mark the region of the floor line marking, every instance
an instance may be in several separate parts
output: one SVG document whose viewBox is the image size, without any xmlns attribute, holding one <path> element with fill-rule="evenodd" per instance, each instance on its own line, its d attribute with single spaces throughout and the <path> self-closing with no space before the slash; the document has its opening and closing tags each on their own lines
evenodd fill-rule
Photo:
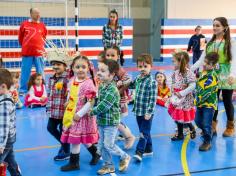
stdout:
<svg viewBox="0 0 236 176">
<path fill-rule="evenodd" d="M 183 144 L 182 143 L 181 154 L 181 160 L 183 171 L 185 175 L 186 176 L 190 176 L 190 174 L 188 166 L 187 157 L 186 152 L 187 154 L 187 149 L 188 143 L 190 139 L 190 135 L 188 134 L 185 138 Z"/>
<path fill-rule="evenodd" d="M 211 169 L 201 170 L 191 171 L 190 173 L 194 174 L 198 173 L 213 172 L 219 171 L 226 170 L 236 169 L 236 166 L 232 166 L 230 167 L 219 168 Z M 184 173 L 172 173 L 170 174 L 164 174 L 159 176 L 173 176 L 184 175 Z"/>
<path fill-rule="evenodd" d="M 39 150 L 46 149 L 57 148 L 61 146 L 59 145 L 53 145 L 51 146 L 42 146 L 29 148 L 17 149 L 13 150 L 16 152 L 21 152 L 30 151 Z M 155 138 L 168 136 L 172 136 L 174 134 L 155 134 L 151 136 L 153 137 L 151 138 Z M 139 135 L 138 137 L 137 135 L 136 140 L 139 139 Z"/>
<path fill-rule="evenodd" d="M 181 160 L 182 166 L 185 176 L 191 176 L 190 172 L 189 171 L 187 159 L 187 154 L 186 156 L 188 143 L 190 139 L 190 135 L 188 134 L 184 140 L 183 145 L 182 143 L 181 154 Z M 225 109 L 223 109 L 218 112 L 221 113 L 225 112 Z M 235 105 L 234 107 L 236 107 Z"/>
<path fill-rule="evenodd" d="M 44 149 L 57 148 L 61 146 L 59 145 L 53 145 L 51 146 L 42 146 L 30 148 L 17 149 L 13 151 L 18 152 L 31 151 Z"/>
</svg>

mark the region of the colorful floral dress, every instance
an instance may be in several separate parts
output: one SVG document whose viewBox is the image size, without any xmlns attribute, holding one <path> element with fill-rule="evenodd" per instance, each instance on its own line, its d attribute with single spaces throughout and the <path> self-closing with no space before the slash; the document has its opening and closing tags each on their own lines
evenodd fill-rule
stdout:
<svg viewBox="0 0 236 176">
<path fill-rule="evenodd" d="M 194 120 L 195 116 L 194 99 L 192 92 L 191 92 L 182 98 L 181 104 L 175 105 L 174 104 L 170 102 L 169 106 L 168 107 L 168 112 L 174 121 L 180 122 L 183 123 L 189 123 Z M 175 92 L 179 92 L 184 90 L 188 87 L 190 83 L 194 83 L 196 80 L 194 73 L 188 69 L 185 75 L 184 76 L 177 70 L 173 73 L 172 78 L 172 96 Z"/>
</svg>

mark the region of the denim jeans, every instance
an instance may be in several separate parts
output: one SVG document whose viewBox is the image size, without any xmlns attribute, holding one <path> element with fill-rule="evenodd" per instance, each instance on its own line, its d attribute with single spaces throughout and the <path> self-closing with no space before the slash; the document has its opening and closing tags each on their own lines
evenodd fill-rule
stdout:
<svg viewBox="0 0 236 176">
<path fill-rule="evenodd" d="M 11 176 L 21 176 L 20 171 L 19 171 L 17 162 L 16 162 L 14 153 L 13 148 L 13 143 L 15 143 L 8 140 L 7 144 L 4 150 L 3 154 L 0 154 L 0 163 L 5 162 L 8 164 L 7 170 L 9 171 Z M 11 140 L 15 141 L 15 137 L 14 139 Z"/>
<path fill-rule="evenodd" d="M 112 155 L 115 155 L 120 156 L 121 161 L 122 160 L 128 157 L 128 154 L 126 153 L 118 147 L 115 143 L 116 136 L 118 131 L 118 127 L 116 126 L 98 126 L 100 138 L 99 139 L 98 145 L 101 149 L 102 158 L 103 158 L 105 165 L 109 167 L 113 167 L 114 165 L 112 161 Z"/>
<path fill-rule="evenodd" d="M 26 93 L 28 89 L 27 90 L 27 86 L 30 76 L 33 62 L 36 68 L 36 72 L 42 74 L 44 78 L 44 61 L 42 56 L 23 56 L 22 59 L 21 74 L 20 87 L 19 92 L 24 93 Z"/>
<path fill-rule="evenodd" d="M 212 138 L 212 122 L 215 110 L 212 108 L 207 108 L 203 107 L 201 108 L 197 108 L 195 120 L 196 125 L 203 131 L 203 136 L 204 142 L 210 143 Z"/>
<path fill-rule="evenodd" d="M 146 151 L 147 151 L 151 152 L 152 150 L 152 141 L 150 132 L 151 130 L 153 115 L 149 120 L 145 120 L 144 116 L 137 116 L 136 119 L 138 124 L 140 135 L 139 141 L 136 147 L 136 152 L 142 153 L 142 154 Z"/>
</svg>

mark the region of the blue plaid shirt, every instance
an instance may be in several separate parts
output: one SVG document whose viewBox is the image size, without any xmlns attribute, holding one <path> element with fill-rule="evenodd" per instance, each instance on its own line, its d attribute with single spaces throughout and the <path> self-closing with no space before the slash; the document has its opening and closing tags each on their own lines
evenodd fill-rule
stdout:
<svg viewBox="0 0 236 176">
<path fill-rule="evenodd" d="M 157 84 L 150 74 L 142 78 L 140 75 L 139 75 L 131 85 L 132 88 L 132 85 L 135 89 L 135 96 L 133 110 L 136 116 L 142 116 L 149 115 L 153 115 L 155 110 L 157 95 Z"/>
<path fill-rule="evenodd" d="M 108 25 L 106 25 L 103 27 L 103 31 L 102 40 L 104 48 L 109 48 L 113 46 L 116 46 L 120 48 L 123 37 L 123 31 L 122 26 L 118 24 L 117 30 L 116 28 L 115 30 L 111 29 Z"/>
<path fill-rule="evenodd" d="M 15 138 L 16 132 L 16 117 L 15 108 L 15 104 L 9 100 L 5 100 L 6 98 L 8 99 L 12 99 L 10 94 L 5 94 L 0 96 L 0 148 L 5 148 L 7 143 L 9 139 L 14 138 Z"/>
</svg>

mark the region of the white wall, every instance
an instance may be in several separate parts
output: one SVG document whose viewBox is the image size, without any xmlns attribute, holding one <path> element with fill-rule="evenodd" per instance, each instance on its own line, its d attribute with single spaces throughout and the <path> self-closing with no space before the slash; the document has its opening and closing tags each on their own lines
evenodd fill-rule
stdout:
<svg viewBox="0 0 236 176">
<path fill-rule="evenodd" d="M 0 16 L 29 16 L 29 9 L 32 7 L 38 7 L 40 10 L 42 18 L 43 17 L 65 17 L 65 5 L 64 3 L 54 3 L 50 2 L 46 3 L 41 3 L 19 2 L 10 2 L 0 1 Z M 81 5 L 81 6 L 79 10 L 79 14 L 81 18 L 106 18 L 110 9 L 111 8 L 116 8 L 116 6 L 114 7 L 110 7 L 109 5 L 90 4 L 86 5 L 86 4 Z M 146 19 L 150 18 L 150 0 L 131 0 L 131 18 Z M 74 4 L 72 1 L 68 1 L 68 17 L 74 17 Z M 118 11 L 119 12 L 119 16 L 122 17 L 122 8 L 120 5 Z M 103 0 L 99 0 L 101 1 L 95 1 L 98 2 L 103 2 Z M 54 0 L 54 2 L 58 1 Z"/>
<path fill-rule="evenodd" d="M 167 2 L 167 10 L 168 8 L 167 17 L 170 18 L 182 18 L 209 19 L 214 18 L 219 16 L 223 16 L 227 18 L 235 18 L 236 16 L 236 0 L 166 0 Z"/>
</svg>

